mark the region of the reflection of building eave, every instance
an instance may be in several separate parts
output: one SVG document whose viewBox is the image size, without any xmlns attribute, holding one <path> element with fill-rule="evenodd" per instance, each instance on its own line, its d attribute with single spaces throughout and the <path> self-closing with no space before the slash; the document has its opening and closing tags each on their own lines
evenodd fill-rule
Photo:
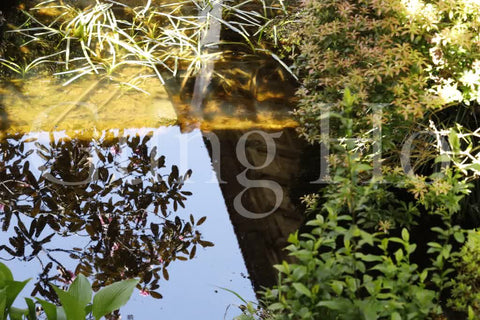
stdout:
<svg viewBox="0 0 480 320">
<path fill-rule="evenodd" d="M 246 169 L 238 160 L 236 153 L 237 142 L 246 131 L 234 130 L 218 130 L 213 132 L 218 138 L 220 146 L 219 155 L 213 156 L 211 144 L 206 141 L 211 156 L 219 158 L 212 161 L 219 161 L 217 177 L 226 182 L 220 185 L 226 204 L 253 286 L 257 290 L 264 286 L 270 286 L 276 284 L 276 272 L 272 265 L 280 263 L 284 260 L 293 261 L 284 249 L 287 244 L 288 235 L 296 230 L 302 224 L 303 218 L 302 210 L 294 204 L 295 199 L 291 196 L 291 191 L 299 185 L 299 174 L 301 170 L 301 163 L 302 153 L 305 148 L 305 143 L 298 138 L 294 130 L 290 129 L 284 129 L 281 138 L 276 139 L 276 151 L 275 158 L 270 165 L 260 170 L 248 170 L 247 175 L 250 180 L 269 180 L 277 182 L 282 187 L 284 195 L 282 203 L 276 212 L 262 219 L 248 219 L 239 214 L 233 205 L 235 197 L 245 189 L 238 181 L 237 176 Z M 275 203 L 274 192 L 264 188 L 253 188 L 243 196 L 242 201 L 245 208 L 253 212 L 266 212 L 273 208 Z M 247 141 L 246 148 L 247 157 L 252 165 L 259 166 L 264 163 L 267 149 L 262 137 L 253 133 Z"/>
</svg>

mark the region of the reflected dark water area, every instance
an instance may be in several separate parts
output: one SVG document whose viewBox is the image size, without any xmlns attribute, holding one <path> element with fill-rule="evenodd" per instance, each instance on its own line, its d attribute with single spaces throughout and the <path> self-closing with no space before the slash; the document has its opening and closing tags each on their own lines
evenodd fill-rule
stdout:
<svg viewBox="0 0 480 320">
<path fill-rule="evenodd" d="M 273 266 L 285 260 L 293 263 L 294 259 L 285 251 L 289 234 L 295 232 L 305 221 L 304 208 L 300 201 L 300 196 L 317 191 L 321 187 L 313 182 L 319 178 L 319 151 L 298 137 L 293 127 L 281 130 L 216 130 L 203 136 L 212 159 L 217 159 L 222 164 L 216 167 L 217 177 L 224 182 L 220 185 L 234 230 L 255 290 L 259 290 L 277 284 L 277 273 Z M 239 158 L 239 141 L 244 149 Z M 221 146 L 218 150 L 214 147 L 217 143 Z M 244 152 L 245 159 L 241 159 Z"/>
</svg>

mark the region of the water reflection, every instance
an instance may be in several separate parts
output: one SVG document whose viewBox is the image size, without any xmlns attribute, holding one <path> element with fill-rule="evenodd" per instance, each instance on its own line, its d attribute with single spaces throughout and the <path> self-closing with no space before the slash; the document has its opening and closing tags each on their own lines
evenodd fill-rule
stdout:
<svg viewBox="0 0 480 320">
<path fill-rule="evenodd" d="M 219 181 L 224 181 L 220 186 L 251 280 L 256 291 L 278 284 L 277 272 L 273 265 L 287 261 L 294 264 L 295 260 L 284 248 L 288 245 L 287 238 L 304 223 L 304 209 L 298 197 L 318 190 L 319 185 L 311 182 L 318 179 L 319 151 L 298 137 L 294 129 L 287 128 L 280 131 L 272 130 L 264 131 L 240 130 L 215 130 L 210 134 L 204 134 L 204 139 L 212 159 L 222 164 L 215 167 Z M 238 145 L 243 139 L 244 145 L 244 152 L 246 159 L 242 161 L 238 155 Z M 282 190 L 281 203 L 277 202 L 277 196 L 273 189 L 272 183 Z M 269 150 L 265 136 L 272 135 L 274 148 Z M 246 184 L 240 179 L 244 173 L 248 180 Z M 251 166 L 246 168 L 245 161 Z M 241 212 L 248 211 L 248 216 Z M 234 202 L 239 198 L 240 204 Z M 269 184 L 262 183 L 267 180 Z"/>
<path fill-rule="evenodd" d="M 3 231 L 9 234 L 8 243 L 0 246 L 1 258 L 5 260 L 19 258 L 28 261 L 38 261 L 43 269 L 35 284 L 33 292 L 55 301 L 56 297 L 48 283 L 66 286 L 71 282 L 75 274 L 82 273 L 91 277 L 95 289 L 122 279 L 137 277 L 141 278 L 139 289 L 155 298 L 161 298 L 160 281 L 169 279 L 168 267 L 173 261 L 193 259 L 198 247 L 214 246 L 211 242 L 203 240 L 198 228 L 206 219 L 202 217 L 196 221 L 192 215 L 180 217 L 175 213 L 179 207 L 185 207 L 185 202 L 192 192 L 184 190 L 185 182 L 192 174 L 191 169 L 182 175 L 176 166 L 166 169 L 164 156 L 160 155 L 156 147 L 149 143 L 152 134 L 146 133 L 126 137 L 110 132 L 90 141 L 71 139 L 58 135 L 9 135 L 0 142 L 0 214 Z M 69 270 L 72 260 L 77 267 Z"/>
</svg>

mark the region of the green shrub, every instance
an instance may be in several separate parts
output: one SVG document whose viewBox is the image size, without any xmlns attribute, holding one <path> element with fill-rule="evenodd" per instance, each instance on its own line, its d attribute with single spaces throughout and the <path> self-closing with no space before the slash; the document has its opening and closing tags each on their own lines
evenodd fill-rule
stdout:
<svg viewBox="0 0 480 320">
<path fill-rule="evenodd" d="M 284 263 L 275 267 L 280 271 L 281 282 L 275 289 L 266 291 L 265 298 L 272 302 L 268 308 L 277 314 L 277 319 L 349 319 L 353 320 L 364 319 L 423 319 L 430 315 L 439 313 L 439 292 L 428 289 L 425 282 L 429 275 L 429 269 L 420 270 L 409 258 L 417 246 L 409 242 L 409 234 L 406 229 L 402 229 L 402 238 L 388 237 L 382 232 L 372 234 L 353 224 L 347 227 L 341 226 L 353 221 L 349 215 L 338 215 L 331 210 L 325 219 L 321 214 L 307 223 L 314 227 L 311 233 L 300 236 L 291 235 L 289 240 L 292 244 L 287 248 L 298 261 L 295 265 Z M 399 248 L 391 255 L 389 249 L 393 245 Z M 375 249 L 379 249 L 379 254 L 365 253 Z"/>
<path fill-rule="evenodd" d="M 298 263 L 277 265 L 279 272 L 279 285 L 265 291 L 264 296 L 267 307 L 277 319 L 427 319 L 443 316 L 444 312 L 441 296 L 451 286 L 452 262 L 459 256 L 455 249 L 455 243 L 464 243 L 464 230 L 454 223 L 455 214 L 460 210 L 459 202 L 469 191 L 470 186 L 460 168 L 452 167 L 429 174 L 404 173 L 399 167 L 384 165 L 380 176 L 375 175 L 373 162 L 375 150 L 357 121 L 353 109 L 359 105 L 358 97 L 346 89 L 342 101 L 336 106 L 341 112 L 327 114 L 335 117 L 337 126 L 334 130 L 342 136 L 332 143 L 330 158 L 331 182 L 323 190 L 323 198 L 307 197 L 308 213 L 316 215 L 306 223 L 313 228 L 307 233 L 290 236 L 291 245 L 287 248 Z M 411 258 L 418 245 L 410 241 L 409 228 L 416 223 L 420 214 L 439 217 L 437 225 L 431 227 L 432 239 L 420 254 L 426 257 L 429 264 L 421 269 Z M 405 198 L 397 194 L 400 190 L 411 196 Z"/>
<path fill-rule="evenodd" d="M 477 231 L 471 231 L 468 235 L 468 240 L 462 248 L 458 260 L 454 265 L 458 273 L 457 277 L 453 281 L 452 292 L 451 297 L 448 301 L 449 306 L 457 310 L 466 312 L 469 311 L 469 306 L 476 318 L 480 318 L 480 233 Z"/>
</svg>

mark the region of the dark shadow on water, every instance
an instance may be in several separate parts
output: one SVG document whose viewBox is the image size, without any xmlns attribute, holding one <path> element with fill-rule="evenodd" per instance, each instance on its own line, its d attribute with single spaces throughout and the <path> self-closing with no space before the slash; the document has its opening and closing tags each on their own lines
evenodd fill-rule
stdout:
<svg viewBox="0 0 480 320">
<path fill-rule="evenodd" d="M 300 196 L 317 191 L 321 186 L 309 182 L 318 179 L 318 173 L 315 167 L 319 168 L 318 158 L 319 151 L 309 146 L 298 137 L 294 129 L 266 130 L 263 133 L 280 135 L 275 141 L 275 155 L 271 163 L 261 168 L 266 163 L 267 153 L 266 143 L 260 135 L 247 130 L 218 130 L 212 131 L 218 139 L 220 146 L 220 155 L 215 155 L 208 134 L 204 138 L 212 159 L 220 163 L 217 177 L 225 182 L 220 185 L 230 217 L 233 226 L 253 285 L 256 291 L 264 287 L 269 287 L 277 283 L 277 273 L 273 266 L 284 261 L 294 262 L 285 250 L 289 234 L 294 232 L 302 225 L 305 218 L 304 209 L 299 200 Z M 260 186 L 263 179 L 274 183 L 280 187 L 282 191 L 281 202 L 277 209 L 266 217 L 259 218 L 262 213 L 268 212 L 276 206 L 276 195 L 271 189 Z M 239 159 L 236 148 L 238 143 L 248 133 L 245 148 L 245 152 L 252 169 L 246 168 Z M 245 170 L 250 184 L 258 187 L 246 186 L 239 178 Z M 243 193 L 241 200 L 242 206 L 235 206 L 235 199 Z M 241 210 L 251 212 L 249 216 L 242 215 Z"/>
</svg>

